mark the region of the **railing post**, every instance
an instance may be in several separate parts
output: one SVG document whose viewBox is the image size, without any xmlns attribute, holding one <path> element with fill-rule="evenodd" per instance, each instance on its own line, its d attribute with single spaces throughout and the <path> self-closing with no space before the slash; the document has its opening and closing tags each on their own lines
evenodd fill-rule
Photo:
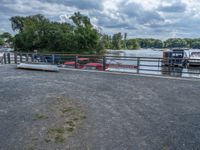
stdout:
<svg viewBox="0 0 200 150">
<path fill-rule="evenodd" d="M 14 61 L 16 65 L 17 63 L 17 53 L 14 53 Z"/>
<path fill-rule="evenodd" d="M 20 53 L 20 64 L 22 61 L 22 53 Z"/>
<path fill-rule="evenodd" d="M 4 60 L 4 64 L 7 64 L 6 56 L 5 52 L 3 56 Z"/>
<path fill-rule="evenodd" d="M 56 55 L 52 54 L 52 64 L 55 64 L 55 56 Z"/>
<path fill-rule="evenodd" d="M 29 55 L 27 53 L 26 56 L 26 62 L 28 62 L 29 58 L 28 59 Z"/>
<path fill-rule="evenodd" d="M 75 56 L 75 68 L 78 68 L 78 56 Z"/>
<path fill-rule="evenodd" d="M 31 62 L 34 62 L 34 54 L 32 52 L 31 57 Z"/>
<path fill-rule="evenodd" d="M 103 71 L 107 70 L 106 69 L 106 56 L 103 56 Z"/>
<path fill-rule="evenodd" d="M 7 53 L 8 64 L 11 64 L 10 53 Z"/>
<path fill-rule="evenodd" d="M 139 75 L 140 67 L 140 58 L 138 56 L 137 61 L 137 72 Z"/>
</svg>

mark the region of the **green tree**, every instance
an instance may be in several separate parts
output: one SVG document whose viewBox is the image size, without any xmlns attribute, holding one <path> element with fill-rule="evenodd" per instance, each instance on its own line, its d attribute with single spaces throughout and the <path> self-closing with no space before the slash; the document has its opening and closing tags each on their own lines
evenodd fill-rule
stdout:
<svg viewBox="0 0 200 150">
<path fill-rule="evenodd" d="M 140 48 L 138 41 L 137 40 L 137 39 L 131 39 L 127 41 L 127 48 L 130 49 L 135 49 L 133 50 L 138 49 Z"/>
<path fill-rule="evenodd" d="M 114 34 L 112 38 L 112 41 L 113 49 L 118 49 L 116 50 L 121 49 L 122 45 L 122 38 L 123 38 L 121 33 L 120 32 L 115 34 Z"/>
<path fill-rule="evenodd" d="M 173 39 L 169 39 L 164 42 L 164 46 L 167 48 L 183 48 L 188 47 L 188 45 L 186 41 L 186 40 L 178 38 L 171 38 Z"/>
<path fill-rule="evenodd" d="M 70 19 L 73 21 L 74 25 L 66 23 L 51 22 L 46 18 L 42 15 L 39 14 L 37 15 L 25 17 L 19 17 L 19 16 L 11 18 L 12 27 L 14 31 L 18 31 L 14 38 L 14 44 L 15 50 L 26 51 L 32 51 L 35 49 L 39 50 L 43 50 L 55 52 L 55 51 L 59 52 L 76 53 L 80 53 L 93 54 L 100 53 L 104 52 L 104 47 L 102 44 L 102 35 L 95 29 L 91 23 L 89 18 L 83 15 L 78 12 L 73 15 Z"/>
<path fill-rule="evenodd" d="M 1 46 L 5 44 L 4 40 L 1 38 L 0 39 L 0 44 Z"/>
<path fill-rule="evenodd" d="M 99 50 L 101 43 L 100 36 L 101 36 L 98 32 L 92 25 L 89 18 L 86 16 L 81 15 L 80 12 L 78 12 L 74 14 L 70 19 L 72 19 L 72 20 L 75 25 L 74 31 L 75 35 L 75 39 L 77 42 L 77 44 L 79 51 L 77 52 L 82 53 L 87 53 L 91 54 L 100 53 L 100 50 Z"/>
<path fill-rule="evenodd" d="M 13 31 L 17 31 L 22 32 L 24 27 L 24 25 L 25 17 L 17 16 L 13 17 L 10 18 L 12 19 L 10 19 Z"/>
<path fill-rule="evenodd" d="M 200 40 L 195 40 L 195 41 L 191 43 L 191 48 L 196 49 L 200 49 Z"/>
<path fill-rule="evenodd" d="M 124 43 L 123 48 L 126 49 L 127 49 L 127 33 L 124 33 Z"/>
<path fill-rule="evenodd" d="M 4 33 L 0 35 L 0 37 L 4 42 L 4 44 L 11 46 L 12 46 L 13 40 L 13 38 L 11 34 L 7 32 L 4 32 Z"/>
</svg>

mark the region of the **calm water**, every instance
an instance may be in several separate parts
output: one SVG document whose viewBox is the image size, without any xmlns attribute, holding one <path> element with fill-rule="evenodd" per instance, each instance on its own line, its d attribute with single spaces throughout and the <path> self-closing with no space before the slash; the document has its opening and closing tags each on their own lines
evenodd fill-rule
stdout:
<svg viewBox="0 0 200 150">
<path fill-rule="evenodd" d="M 177 67 L 173 68 L 163 67 L 157 67 L 161 65 L 160 62 L 151 62 L 141 61 L 140 64 L 143 65 L 152 65 L 156 67 L 141 66 L 140 69 L 157 70 L 155 71 L 149 71 L 141 70 L 140 73 L 150 74 L 165 75 L 175 76 L 182 77 L 193 77 L 200 78 L 200 68 L 194 67 L 196 68 L 183 68 Z M 161 50 L 143 49 L 139 49 L 141 50 L 122 50 L 118 51 L 114 50 L 109 50 L 109 54 L 106 55 L 110 56 L 114 56 L 137 57 L 157 57 L 162 58 L 162 56 L 163 52 Z M 111 58 L 107 60 L 107 63 L 112 64 L 133 65 L 137 66 L 137 61 L 132 59 L 111 59 Z M 110 69 L 110 71 L 131 72 L 136 73 L 137 71 L 137 69 L 133 69 L 132 67 L 131 69 L 125 68 L 127 69 L 121 68 L 116 68 L 114 67 Z M 193 74 L 189 74 L 186 72 L 195 73 Z M 171 71 L 171 73 L 167 73 L 167 71 Z"/>
</svg>

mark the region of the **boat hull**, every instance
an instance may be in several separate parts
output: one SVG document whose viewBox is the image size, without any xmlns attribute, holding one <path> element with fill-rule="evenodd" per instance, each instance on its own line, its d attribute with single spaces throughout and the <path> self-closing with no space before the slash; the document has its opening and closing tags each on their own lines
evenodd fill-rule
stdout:
<svg viewBox="0 0 200 150">
<path fill-rule="evenodd" d="M 59 68 L 58 67 L 54 65 L 50 65 L 38 64 L 31 64 L 19 63 L 21 64 L 17 65 L 17 68 L 20 69 L 37 70 L 45 71 L 58 72 L 59 70 Z"/>
<path fill-rule="evenodd" d="M 188 62 L 189 66 L 200 66 L 200 59 L 198 58 L 193 58 L 190 60 L 189 58 Z"/>
</svg>

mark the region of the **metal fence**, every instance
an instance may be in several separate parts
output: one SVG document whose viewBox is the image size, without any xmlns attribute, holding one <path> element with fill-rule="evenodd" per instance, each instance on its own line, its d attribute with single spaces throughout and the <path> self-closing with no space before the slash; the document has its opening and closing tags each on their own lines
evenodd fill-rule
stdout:
<svg viewBox="0 0 200 150">
<path fill-rule="evenodd" d="M 126 72 L 130 73 L 145 74 L 164 75 L 168 76 L 191 77 L 195 77 L 200 78 L 200 59 L 193 59 L 171 58 L 145 57 L 134 57 L 108 56 L 86 55 L 59 54 L 33 53 L 4 53 L 3 58 L 1 62 L 4 64 L 16 64 L 25 62 L 28 63 L 41 63 L 58 65 L 60 67 L 65 68 L 88 69 L 92 70 L 105 71 Z M 197 67 L 191 67 L 195 65 Z"/>
</svg>

